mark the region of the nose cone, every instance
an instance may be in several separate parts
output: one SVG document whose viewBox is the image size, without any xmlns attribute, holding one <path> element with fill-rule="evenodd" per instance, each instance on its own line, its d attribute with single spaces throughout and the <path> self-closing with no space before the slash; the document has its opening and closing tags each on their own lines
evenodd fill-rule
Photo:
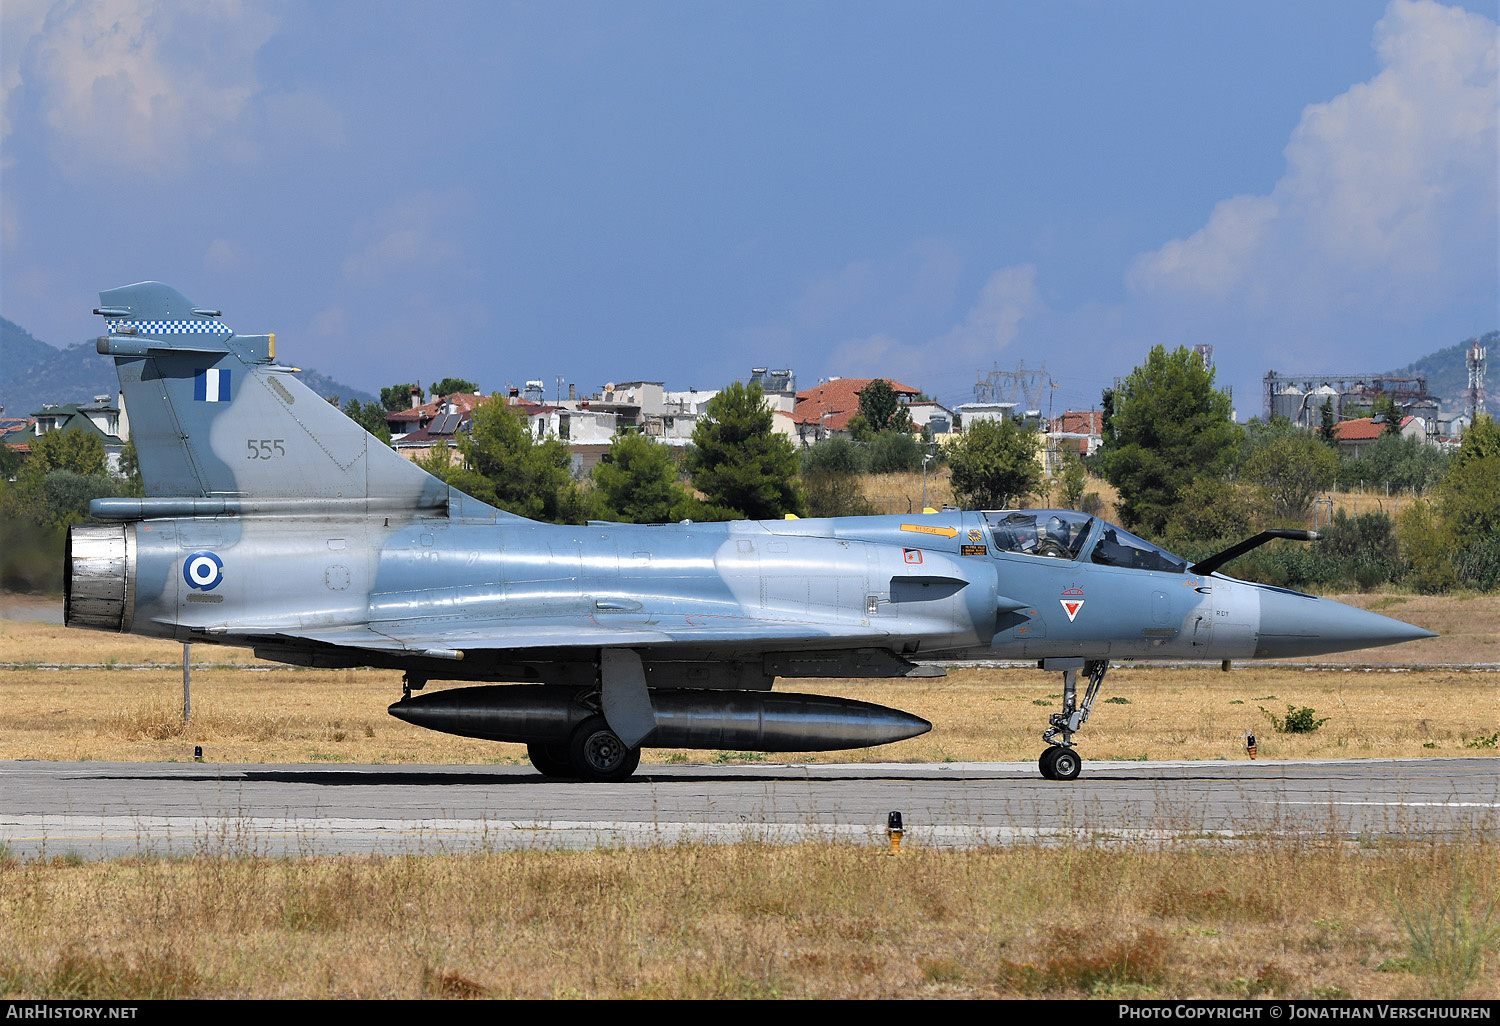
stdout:
<svg viewBox="0 0 1500 1026">
<path fill-rule="evenodd" d="M 1358 650 L 1435 637 L 1435 633 L 1402 621 L 1326 599 L 1263 587 L 1260 591 L 1261 614 L 1256 656 L 1265 658 L 1307 656 Z"/>
</svg>

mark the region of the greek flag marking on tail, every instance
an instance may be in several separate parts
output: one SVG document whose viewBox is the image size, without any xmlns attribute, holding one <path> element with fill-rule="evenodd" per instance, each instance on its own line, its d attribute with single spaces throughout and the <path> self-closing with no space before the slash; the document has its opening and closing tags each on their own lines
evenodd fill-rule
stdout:
<svg viewBox="0 0 1500 1026">
<path fill-rule="evenodd" d="M 220 322 L 209 320 L 144 320 L 134 321 L 126 320 L 113 322 L 110 327 L 112 332 L 118 332 L 123 328 L 149 334 L 198 333 L 233 334 L 232 329 Z"/>
<path fill-rule="evenodd" d="M 230 398 L 230 385 L 231 371 L 227 368 L 210 368 L 196 372 L 194 387 L 194 401 L 227 402 Z"/>
</svg>

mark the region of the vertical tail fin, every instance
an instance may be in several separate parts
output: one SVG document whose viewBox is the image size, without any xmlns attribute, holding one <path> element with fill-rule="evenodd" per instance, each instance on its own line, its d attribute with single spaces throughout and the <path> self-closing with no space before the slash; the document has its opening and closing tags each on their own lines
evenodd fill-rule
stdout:
<svg viewBox="0 0 1500 1026">
<path fill-rule="evenodd" d="M 239 335 L 221 321 L 219 311 L 198 308 L 175 290 L 159 282 L 146 282 L 102 292 L 97 313 L 107 318 L 109 333 L 98 340 L 99 353 L 114 356 L 147 496 L 247 500 L 361 500 L 371 508 L 444 509 L 460 495 L 380 442 L 294 377 L 293 369 L 275 364 L 275 335 Z M 479 512 L 476 501 L 461 496 L 466 513 Z"/>
</svg>

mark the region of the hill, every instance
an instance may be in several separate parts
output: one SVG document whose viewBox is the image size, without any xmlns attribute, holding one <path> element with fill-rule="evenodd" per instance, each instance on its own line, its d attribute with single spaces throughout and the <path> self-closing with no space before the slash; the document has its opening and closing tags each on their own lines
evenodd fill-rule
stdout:
<svg viewBox="0 0 1500 1026">
<path fill-rule="evenodd" d="M 25 417 L 37 412 L 46 403 L 86 402 L 98 395 L 116 395 L 118 385 L 112 361 L 99 355 L 93 339 L 60 350 L 33 337 L 29 332 L 7 319 L 0 318 L 0 404 L 7 417 Z M 323 397 L 338 396 L 341 404 L 352 398 L 364 402 L 379 402 L 378 398 L 314 370 L 303 370 L 298 377 Z"/>
<path fill-rule="evenodd" d="M 1425 377 L 1429 393 L 1440 398 L 1443 412 L 1448 415 L 1458 414 L 1464 410 L 1468 385 L 1467 352 L 1475 339 L 1471 338 L 1424 357 L 1398 370 L 1387 372 L 1392 377 Z M 1495 397 L 1490 382 L 1497 380 L 1493 365 L 1500 361 L 1500 331 L 1492 331 L 1477 339 L 1488 351 L 1486 380 L 1484 384 L 1487 395 Z M 1494 408 L 1492 400 L 1487 406 Z"/>
</svg>

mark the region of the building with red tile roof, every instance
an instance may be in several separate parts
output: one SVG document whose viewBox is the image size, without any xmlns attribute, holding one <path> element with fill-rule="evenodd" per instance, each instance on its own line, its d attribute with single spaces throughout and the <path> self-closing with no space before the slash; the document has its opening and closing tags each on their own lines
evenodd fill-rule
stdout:
<svg viewBox="0 0 1500 1026">
<path fill-rule="evenodd" d="M 1103 411 L 1066 411 L 1050 421 L 1050 431 L 1071 434 L 1102 436 L 1103 426 Z"/>
<path fill-rule="evenodd" d="M 1335 425 L 1334 430 L 1340 451 L 1357 458 L 1364 449 L 1375 442 L 1386 430 L 1386 423 L 1367 417 L 1343 421 Z M 1426 441 L 1426 424 L 1421 418 L 1408 415 L 1402 418 L 1400 434 Z"/>
<path fill-rule="evenodd" d="M 877 378 L 835 378 L 811 388 L 796 392 L 797 401 L 791 416 L 802 444 L 811 445 L 830 434 L 847 431 L 849 419 L 859 412 L 859 393 Z M 885 379 L 902 402 L 909 402 L 920 394 L 920 390 L 889 379 Z"/>
</svg>

